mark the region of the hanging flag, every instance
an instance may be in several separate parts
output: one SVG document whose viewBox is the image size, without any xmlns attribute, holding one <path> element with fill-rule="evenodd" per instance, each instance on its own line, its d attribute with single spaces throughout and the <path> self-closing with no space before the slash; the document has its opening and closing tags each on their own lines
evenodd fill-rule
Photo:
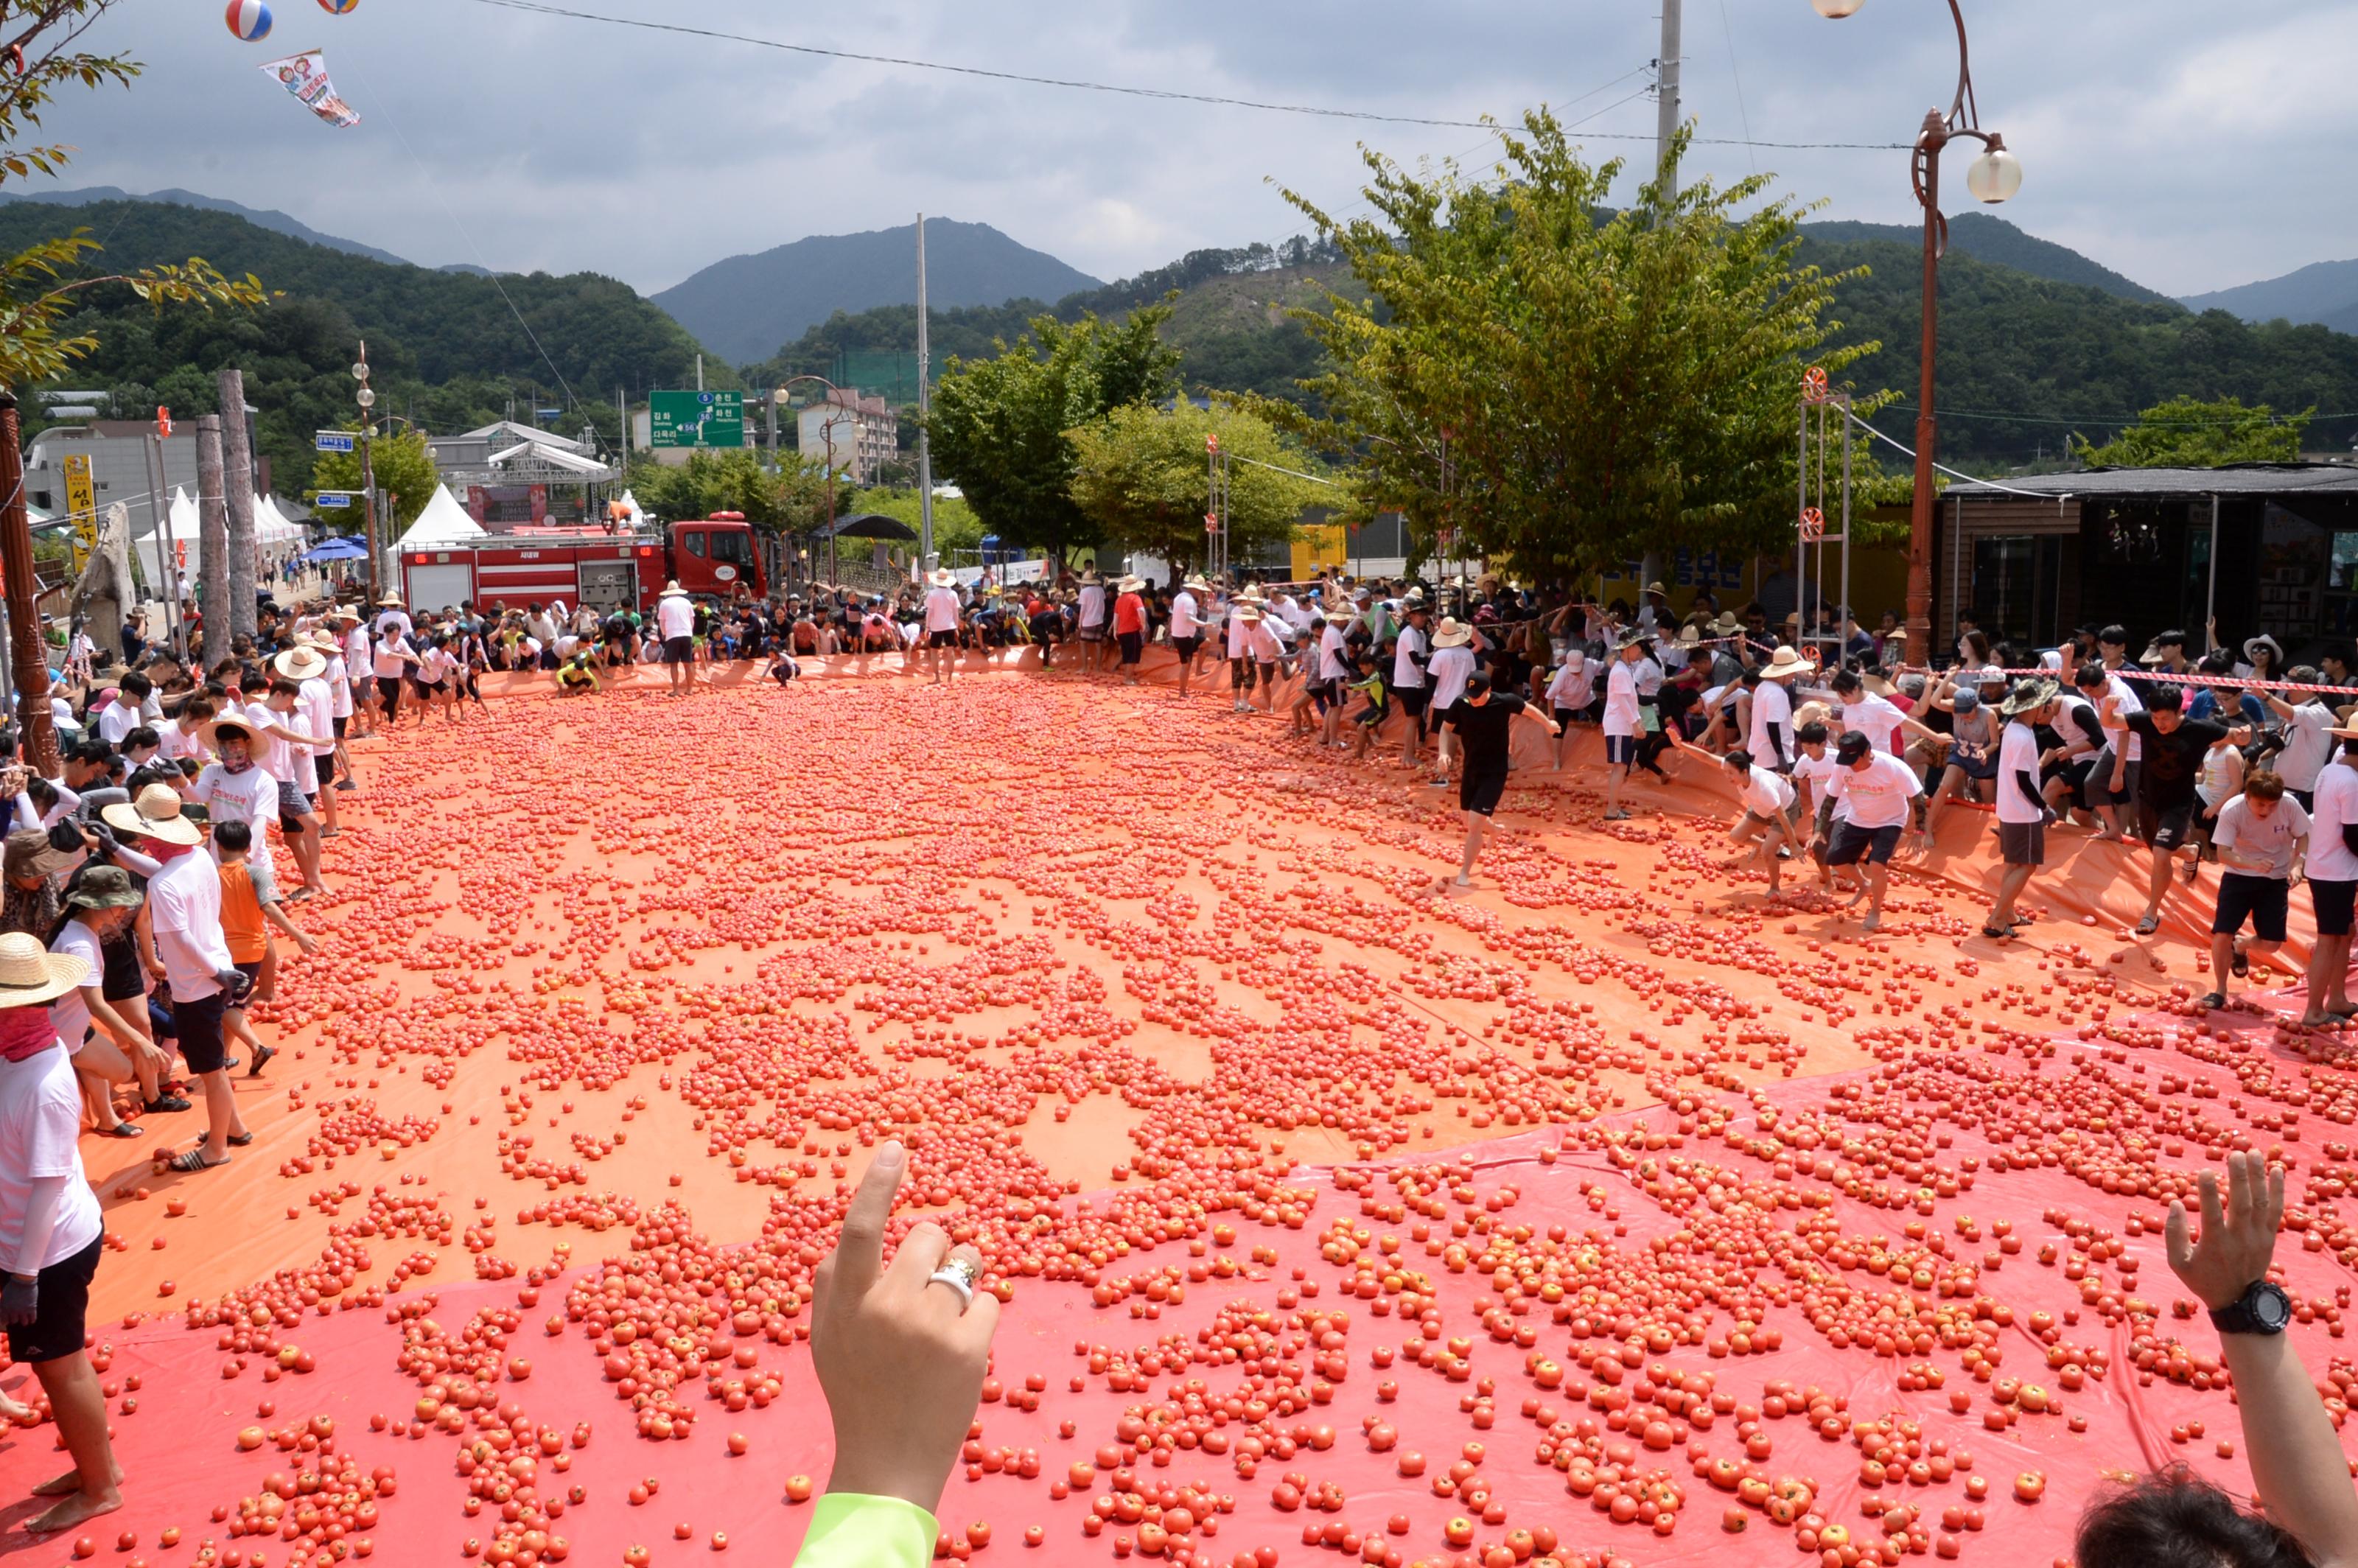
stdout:
<svg viewBox="0 0 2358 1568">
<path fill-rule="evenodd" d="M 321 119 L 338 129 L 359 124 L 362 116 L 335 92 L 325 68 L 323 50 L 313 50 L 276 60 L 261 68 Z"/>
</svg>

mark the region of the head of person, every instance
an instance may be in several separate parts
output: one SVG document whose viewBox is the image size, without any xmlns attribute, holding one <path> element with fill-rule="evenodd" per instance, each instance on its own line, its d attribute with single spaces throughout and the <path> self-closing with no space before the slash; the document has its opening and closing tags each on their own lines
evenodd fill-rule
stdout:
<svg viewBox="0 0 2358 1568">
<path fill-rule="evenodd" d="M 1739 749 L 1726 753 L 1723 759 L 1724 765 L 1730 773 L 1742 777 L 1747 776 L 1754 764 L 1753 755 L 1747 751 Z"/>
<path fill-rule="evenodd" d="M 76 851 L 63 848 L 52 839 L 53 829 L 28 827 L 9 832 L 5 838 L 5 859 L 0 860 L 0 873 L 10 886 L 27 890 L 39 888 L 47 879 L 67 869 L 76 860 Z M 61 823 L 65 835 L 75 835 L 75 830 Z"/>
<path fill-rule="evenodd" d="M 223 864 L 234 864 L 247 858 L 252 847 L 253 830 L 250 823 L 235 820 L 223 820 L 212 827 L 212 842 Z"/>
<path fill-rule="evenodd" d="M 118 683 L 118 700 L 127 706 L 135 706 L 146 700 L 154 691 L 153 684 L 146 676 L 135 670 L 124 675 Z"/>
<path fill-rule="evenodd" d="M 1858 672 L 1846 667 L 1837 672 L 1831 679 L 1831 690 L 1846 701 L 1854 700 L 1864 694 L 1864 683 Z"/>
<path fill-rule="evenodd" d="M 2322 654 L 2320 662 L 2326 677 L 2338 685 L 2349 679 L 2352 671 L 2353 653 L 2346 644 L 2330 649 Z"/>
<path fill-rule="evenodd" d="M 279 677 L 272 679 L 267 687 L 266 705 L 274 711 L 284 714 L 291 714 L 298 704 L 301 693 L 299 685 L 291 679 Z"/>
<path fill-rule="evenodd" d="M 2277 811 L 2285 795 L 2287 787 L 2280 774 L 2260 768 L 2247 774 L 2243 784 L 2243 796 L 2252 817 L 2265 822 Z"/>
<path fill-rule="evenodd" d="M 1468 677 L 1464 693 L 1464 700 L 1475 707 L 1485 706 L 1490 699 L 1492 689 L 1490 679 L 1486 674 L 1477 673 Z"/>
<path fill-rule="evenodd" d="M 2073 686 L 2084 694 L 2098 695 L 2104 693 L 2109 686 L 2109 676 L 2101 664 L 2091 661 L 2080 665 L 2073 676 Z"/>
<path fill-rule="evenodd" d="M 2128 642 L 2128 633 L 2125 627 L 2113 623 L 2103 628 L 2096 633 L 2096 641 L 2101 657 L 2107 663 L 2116 663 L 2125 659 Z"/>
<path fill-rule="evenodd" d="M 233 721 L 223 721 L 215 727 L 211 741 L 224 766 L 233 771 L 248 765 L 252 761 L 253 733 L 245 725 Z"/>
<path fill-rule="evenodd" d="M 2287 1531 L 2258 1514 L 2246 1510 L 2226 1493 L 2180 1465 L 2148 1476 L 2120 1490 L 2098 1495 L 2079 1520 L 2071 1557 L 2082 1568 L 2309 1568 L 2316 1560 Z"/>
<path fill-rule="evenodd" d="M 60 901 L 61 906 L 103 942 L 116 936 L 134 922 L 145 898 L 125 870 L 109 863 L 87 861 L 76 874 Z"/>
<path fill-rule="evenodd" d="M 2157 731 L 2166 735 L 2174 731 L 2184 719 L 2185 689 L 2173 684 L 2164 684 L 2153 687 L 2147 700 L 2147 710 Z"/>
<path fill-rule="evenodd" d="M 2214 676 L 2225 676 L 2233 674 L 2235 662 L 2234 651 L 2221 647 L 2206 654 L 2197 665 L 2199 673 Z"/>
<path fill-rule="evenodd" d="M 2183 630 L 2174 628 L 2158 633 L 2153 640 L 2153 650 L 2162 663 L 2174 667 L 2184 663 L 2188 635 Z"/>
<path fill-rule="evenodd" d="M 1872 764 L 1875 750 L 1871 740 L 1863 731 L 1848 730 L 1843 733 L 1836 743 L 1835 757 L 1838 765 L 1855 772 L 1863 771 Z"/>
<path fill-rule="evenodd" d="M 1795 732 L 1796 742 L 1814 759 L 1823 755 L 1830 737 L 1828 727 L 1823 722 L 1813 721 L 1801 725 Z"/>
</svg>

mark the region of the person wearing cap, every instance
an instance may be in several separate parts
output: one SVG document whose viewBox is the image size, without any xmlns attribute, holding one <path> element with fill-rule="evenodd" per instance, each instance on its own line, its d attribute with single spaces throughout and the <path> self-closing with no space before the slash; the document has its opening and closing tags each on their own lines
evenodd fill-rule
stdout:
<svg viewBox="0 0 2358 1568">
<path fill-rule="evenodd" d="M 106 946 L 126 936 L 145 901 L 129 872 L 115 864 L 92 863 L 81 870 L 61 900 L 62 914 L 47 945 L 50 953 L 71 957 L 85 966 L 85 979 L 53 1002 L 50 1011 L 59 1037 L 71 1057 L 97 1134 L 118 1138 L 138 1137 L 144 1130 L 117 1117 L 112 1101 L 114 1085 L 136 1080 L 144 1105 L 159 1103 L 166 1055 L 103 995 Z"/>
<path fill-rule="evenodd" d="M 1187 695 L 1195 660 L 1203 643 L 1205 627 L 1202 601 L 1196 596 L 1199 591 L 1208 594 L 1208 586 L 1199 575 L 1185 578 L 1180 590 L 1172 600 L 1167 634 L 1178 662 L 1179 695 L 1184 699 Z"/>
<path fill-rule="evenodd" d="M 2211 931 L 2213 988 L 2198 1004 L 2210 1010 L 2228 1004 L 2231 979 L 2247 975 L 2252 961 L 2269 958 L 2287 937 L 2290 886 L 2300 879 L 2311 832 L 2310 817 L 2276 773 L 2260 770 L 2246 776 L 2242 792 L 2223 805 L 2211 838 L 2223 867 Z M 2253 927 L 2253 940 L 2244 944 L 2239 936 L 2247 921 Z"/>
<path fill-rule="evenodd" d="M 1401 768 L 1412 769 L 1420 762 L 1431 688 L 1426 670 L 1431 650 L 1426 607 L 1420 592 L 1412 592 L 1402 603 L 1402 622 L 1397 633 L 1390 680 L 1403 715 Z"/>
<path fill-rule="evenodd" d="M 1249 588 L 1227 600 L 1223 648 L 1229 665 L 1233 712 L 1249 712 L 1256 671 L 1250 650 L 1251 623 L 1247 618 L 1248 611 L 1257 619 L 1262 601 L 1257 589 Z"/>
<path fill-rule="evenodd" d="M 2331 731 L 2339 721 L 2333 710 L 2323 702 L 2318 690 L 2294 690 L 2280 692 L 2264 690 L 2255 693 L 2266 710 L 2282 721 L 2282 746 L 2273 762 L 2273 772 L 2281 778 L 2288 795 L 2307 812 L 2313 805 L 2315 784 L 2334 746 Z M 2297 665 L 2287 672 L 2287 678 L 2295 687 L 2321 686 L 2321 674 L 2311 666 Z"/>
<path fill-rule="evenodd" d="M 1826 858 L 1830 868 L 1865 864 L 1866 889 L 1850 901 L 1855 906 L 1863 897 L 1869 904 L 1862 927 L 1870 933 L 1879 929 L 1890 860 L 1911 816 L 1920 834 L 1926 808 L 1920 779 L 1902 760 L 1878 749 L 1863 731 L 1845 730 L 1835 744 L 1835 767 L 1828 782 L 1830 794 L 1841 804 Z"/>
<path fill-rule="evenodd" d="M 271 861 L 263 825 L 277 811 L 278 795 L 276 778 L 260 763 L 257 730 L 245 711 L 234 708 L 202 729 L 202 742 L 216 759 L 200 769 L 189 793 L 191 800 L 205 806 L 213 824 L 240 820 L 254 827 L 256 860 Z"/>
<path fill-rule="evenodd" d="M 202 1091 L 210 1125 L 206 1140 L 170 1159 L 172 1169 L 194 1173 L 228 1162 L 228 1147 L 251 1141 L 229 1082 L 224 1023 L 232 996 L 243 996 L 248 985 L 228 951 L 222 918 L 222 882 L 212 857 L 200 852 L 203 833 L 182 813 L 179 796 L 165 784 L 145 787 L 132 803 L 107 806 L 102 817 L 116 832 L 137 838 L 140 850 L 161 863 L 147 888 L 149 928 L 166 976 L 181 1055 Z"/>
<path fill-rule="evenodd" d="M 1618 635 L 1613 664 L 1606 674 L 1606 695 L 1601 725 L 1608 766 L 1606 821 L 1628 820 L 1634 815 L 1620 806 L 1620 791 L 1637 757 L 1643 714 L 1637 688 L 1637 667 L 1644 656 L 1644 636 L 1633 630 Z"/>
<path fill-rule="evenodd" d="M 1532 709 L 1520 696 L 1493 690 L 1487 676 L 1476 674 L 1470 676 L 1459 699 L 1435 719 L 1455 730 L 1465 748 L 1458 799 L 1466 827 L 1460 871 L 1451 885 L 1460 891 L 1470 888 L 1482 841 L 1508 782 L 1511 762 L 1511 724 L 1519 719 L 1539 724 L 1552 737 L 1558 729 L 1552 720 Z"/>
<path fill-rule="evenodd" d="M 1961 684 L 1953 673 L 1928 700 L 1929 708 L 1951 714 L 1951 728 L 1945 736 L 1910 719 L 1902 720 L 1918 732 L 1927 756 L 1926 775 L 1931 784 L 1926 818 L 1926 847 L 1929 850 L 1945 803 L 1960 796 L 1978 803 L 1984 785 L 1996 784 L 2000 766 L 1999 752 L 2004 737 L 2004 721 L 1997 709 L 2006 694 L 2003 689 L 1993 692 L 1976 679 Z M 1859 728 L 1848 722 L 1849 706 L 1844 708 L 1845 727 Z"/>
<path fill-rule="evenodd" d="M 2358 728 L 2343 726 L 2330 731 L 2338 743 L 2337 754 L 2320 773 L 2311 817 L 2311 835 L 2306 863 L 2317 933 L 2307 968 L 2307 1002 L 2299 1024 L 2311 1028 L 2329 1027 L 2358 1015 L 2348 998 L 2347 988 L 2354 915 L 2358 911 Z"/>
<path fill-rule="evenodd" d="M 1730 870 L 1743 859 L 1765 860 L 1768 871 L 1768 892 L 1772 900 L 1780 894 L 1781 860 L 1787 847 L 1800 837 L 1791 816 L 1799 796 L 1791 780 L 1757 765 L 1748 752 L 1739 749 L 1726 753 L 1722 763 L 1735 783 L 1744 814 L 1730 830 L 1730 842 L 1738 849 L 1750 845 L 1752 853 L 1729 863 Z"/>
<path fill-rule="evenodd" d="M 2184 718 L 2182 687 L 2167 684 L 2153 687 L 2147 712 L 2125 712 L 2119 694 L 2110 692 L 2099 706 L 2099 718 L 2109 727 L 2123 727 L 2142 744 L 2143 759 L 2136 791 L 2139 834 L 2150 851 L 2147 903 L 2136 929 L 2138 935 L 2151 935 L 2158 930 L 2162 899 L 2169 890 L 2176 851 L 2188 843 L 2196 805 L 2196 786 L 2206 751 L 2220 738 L 2228 737 L 2240 746 L 2249 740 L 2249 730 Z M 2120 764 L 2116 763 L 2113 787 L 2121 785 Z"/>
<path fill-rule="evenodd" d="M 2018 682 L 1996 707 L 2004 725 L 1996 756 L 1996 812 L 2003 871 L 1993 904 L 1984 923 L 1983 935 L 1996 939 L 2009 939 L 2022 922 L 2016 914 L 2016 903 L 2033 875 L 2043 866 L 2045 827 L 2052 816 L 2039 775 L 2041 762 L 2037 728 L 2052 723 L 2060 687 L 2049 680 L 2028 678 Z"/>
<path fill-rule="evenodd" d="M 1125 576 L 1117 583 L 1118 594 L 1112 611 L 1111 625 L 1125 685 L 1138 685 L 1148 625 L 1143 580 L 1133 574 Z"/>
<path fill-rule="evenodd" d="M 676 580 L 668 581 L 656 600 L 656 631 L 661 641 L 662 659 L 667 670 L 670 695 L 677 697 L 690 692 L 698 682 L 694 666 L 696 618 L 694 603 Z"/>
<path fill-rule="evenodd" d="M 35 1495 L 58 1499 L 25 1527 L 37 1536 L 68 1529 L 121 1507 L 121 1473 L 112 1453 L 105 1396 L 85 1351 L 89 1291 L 105 1244 L 103 1214 L 77 1149 L 83 1101 L 70 1058 L 61 1044 L 49 1006 L 89 978 L 81 958 L 47 952 L 40 939 L 20 931 L 0 935 L 0 1324 L 11 1358 L 28 1365 L 51 1407 L 59 1440 L 73 1462 L 72 1469 L 34 1488 Z"/>
<path fill-rule="evenodd" d="M 1550 677 L 1544 694 L 1558 727 L 1551 772 L 1561 774 L 1574 722 L 1589 719 L 1596 700 L 1595 690 L 1597 662 L 1591 659 L 1585 645 L 1577 640 L 1567 641 L 1561 661 Z"/>
<path fill-rule="evenodd" d="M 930 684 L 942 686 L 955 679 L 962 609 L 954 572 L 940 568 L 930 573 L 923 604 L 923 621 Z"/>
<path fill-rule="evenodd" d="M 396 633 L 405 639 L 415 637 L 415 627 L 398 594 L 387 593 L 377 601 L 373 628 L 378 638 L 382 640 Z M 547 616 L 536 601 L 530 608 L 533 620 L 543 625 L 548 625 Z M 548 636 L 553 637 L 553 626 Z M 544 643 L 550 639 L 544 636 Z"/>
</svg>

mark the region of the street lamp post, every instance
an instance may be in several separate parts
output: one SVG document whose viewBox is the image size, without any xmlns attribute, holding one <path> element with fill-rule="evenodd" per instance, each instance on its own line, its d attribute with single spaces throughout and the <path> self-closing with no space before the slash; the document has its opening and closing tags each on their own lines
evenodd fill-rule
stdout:
<svg viewBox="0 0 2358 1568">
<path fill-rule="evenodd" d="M 2004 202 L 2019 189 L 2022 169 L 1997 133 L 1981 129 L 1970 73 L 1966 33 L 1958 0 L 1948 0 L 1958 38 L 1960 64 L 1956 91 L 1949 112 L 1929 111 L 1911 151 L 1911 185 L 1924 214 L 1920 372 L 1905 627 L 1908 663 L 1920 666 L 1929 664 L 1931 646 L 1931 574 L 1936 437 L 1935 403 L 1938 267 L 1947 243 L 1947 223 L 1939 207 L 1939 163 L 1941 153 L 1951 141 L 1968 138 L 1981 142 L 1985 149 L 1966 172 L 1969 191 L 1986 205 Z M 1811 0 L 1821 16 L 1837 19 L 1855 14 L 1865 0 Z"/>
<path fill-rule="evenodd" d="M 383 597 L 380 577 L 381 568 L 371 446 L 374 420 L 372 413 L 377 395 L 367 384 L 370 376 L 364 341 L 360 343 L 358 358 L 351 372 L 359 384 L 355 395 L 362 417 L 359 444 L 363 490 L 363 521 L 369 554 L 369 594 L 372 606 Z"/>
</svg>

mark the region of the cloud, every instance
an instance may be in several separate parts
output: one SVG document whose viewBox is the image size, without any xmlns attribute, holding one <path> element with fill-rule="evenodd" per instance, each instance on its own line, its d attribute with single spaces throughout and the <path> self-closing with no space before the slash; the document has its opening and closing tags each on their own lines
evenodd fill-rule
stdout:
<svg viewBox="0 0 2358 1568">
<path fill-rule="evenodd" d="M 1482 168 L 1492 147 L 1479 131 L 1289 114 L 1055 88 L 803 55 L 517 12 L 471 0 L 367 0 L 343 18 L 281 0 L 272 39 L 242 45 L 211 5 L 124 6 L 92 35 L 148 62 L 133 92 L 67 99 L 50 130 L 81 148 L 68 183 L 187 188 L 263 207 L 421 261 L 609 272 L 652 291 L 719 258 L 804 236 L 902 224 L 916 211 L 984 222 L 1102 277 L 1129 275 L 1199 246 L 1279 239 L 1303 227 L 1271 179 L 1343 211 L 1357 205 L 1361 141 L 1406 162 L 1458 154 Z M 2329 0 L 2288 0 L 2259 14 L 2203 0 L 2085 0 L 2072 6 L 1970 0 L 1981 111 L 2024 158 L 2028 179 L 2006 216 L 2160 288 L 2191 293 L 2357 253 L 2339 150 L 2358 132 L 2358 104 L 2342 88 L 2358 64 L 2358 9 Z M 1568 105 L 1595 154 L 1650 164 L 1655 107 L 1643 92 L 1657 41 L 1652 6 L 1536 0 L 1256 0 L 1175 6 L 1140 0 L 990 0 L 963 6 L 888 0 L 850 11 L 783 10 L 757 0 L 568 0 L 582 8 L 832 48 L 1146 87 L 1445 120 L 1513 119 L 1534 102 Z M 1902 142 L 1953 87 L 1956 46 L 1939 8 L 1876 0 L 1839 25 L 1818 19 L 1804 0 L 1685 0 L 1684 102 L 1706 135 L 1779 142 Z M 1704 146 L 1692 167 L 1725 179 L 1764 169 L 1835 217 L 1913 222 L 1905 153 Z M 341 134 L 312 122 L 254 69 L 275 55 L 316 45 L 367 123 Z"/>
</svg>

